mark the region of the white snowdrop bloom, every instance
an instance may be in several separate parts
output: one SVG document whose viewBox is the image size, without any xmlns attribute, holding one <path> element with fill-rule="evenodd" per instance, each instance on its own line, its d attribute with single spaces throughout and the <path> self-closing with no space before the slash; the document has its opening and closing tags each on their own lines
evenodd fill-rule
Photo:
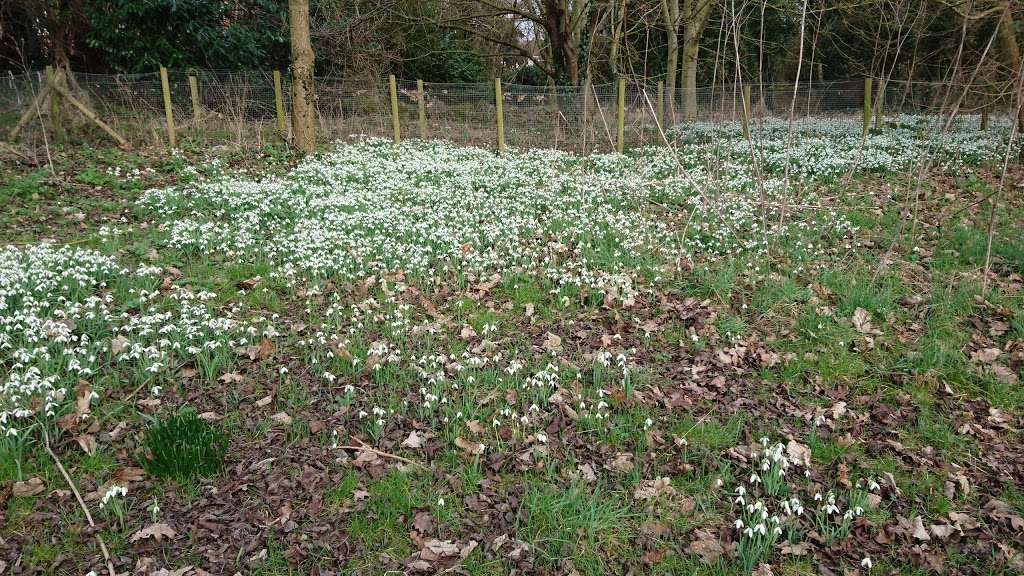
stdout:
<svg viewBox="0 0 1024 576">
<path fill-rule="evenodd" d="M 860 564 L 861 566 L 870 571 L 873 567 L 873 563 L 870 557 L 866 556 L 861 560 Z"/>
</svg>

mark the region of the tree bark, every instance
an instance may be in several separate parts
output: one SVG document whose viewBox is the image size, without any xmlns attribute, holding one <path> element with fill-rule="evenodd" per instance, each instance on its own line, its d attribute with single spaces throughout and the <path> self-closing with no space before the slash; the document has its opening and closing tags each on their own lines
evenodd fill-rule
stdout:
<svg viewBox="0 0 1024 576">
<path fill-rule="evenodd" d="M 676 120 L 677 73 L 679 56 L 678 39 L 678 30 L 680 15 L 679 0 L 661 0 L 662 17 L 666 32 L 666 40 L 667 54 L 665 88 L 666 115 L 670 124 L 674 124 Z"/>
<path fill-rule="evenodd" d="M 1005 7 L 1000 17 L 997 33 L 997 42 L 1005 64 L 1011 72 L 1011 86 L 1016 85 L 1019 75 L 1024 73 L 1021 69 L 1021 49 L 1016 37 L 1012 8 L 1010 2 L 1006 0 L 1004 3 Z M 1018 131 L 1024 133 L 1024 108 L 1017 118 L 1018 124 Z M 1012 98 L 1010 106 L 1016 105 Z"/>
<path fill-rule="evenodd" d="M 684 77 L 683 98 L 683 111 L 684 119 L 689 120 L 695 119 L 697 115 L 697 97 L 696 80 L 700 41 L 709 17 L 713 0 L 684 0 L 683 15 L 684 36 L 682 52 Z"/>
<path fill-rule="evenodd" d="M 310 37 L 309 0 L 289 0 L 289 18 L 292 62 L 292 115 L 294 142 L 295 147 L 303 153 L 311 153 L 315 147 L 315 128 L 314 123 L 315 107 L 315 95 L 313 82 L 314 58 Z"/>
</svg>

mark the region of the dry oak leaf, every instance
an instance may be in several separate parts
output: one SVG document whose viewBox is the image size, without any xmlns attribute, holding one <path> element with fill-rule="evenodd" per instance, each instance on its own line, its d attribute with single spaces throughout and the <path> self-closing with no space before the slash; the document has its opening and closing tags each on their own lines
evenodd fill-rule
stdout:
<svg viewBox="0 0 1024 576">
<path fill-rule="evenodd" d="M 687 553 L 700 556 L 703 563 L 708 564 L 714 563 L 725 551 L 718 537 L 703 529 L 699 529 L 694 532 L 694 539 L 686 548 Z"/>
<path fill-rule="evenodd" d="M 914 517 L 913 526 L 913 530 L 912 534 L 915 539 L 923 541 L 929 541 L 931 538 L 926 528 L 925 529 L 921 516 Z"/>
<path fill-rule="evenodd" d="M 871 314 L 864 309 L 858 307 L 853 314 L 852 321 L 853 326 L 859 333 L 867 335 L 880 335 L 883 333 L 874 327 L 871 322 Z"/>
<path fill-rule="evenodd" d="M 802 541 L 797 543 L 786 543 L 781 546 L 781 553 L 784 555 L 803 556 L 808 554 L 809 550 L 809 543 Z"/>
<path fill-rule="evenodd" d="M 483 453 L 485 449 L 485 445 L 481 443 L 477 443 L 466 440 L 460 436 L 455 439 L 455 445 L 468 454 L 473 455 L 479 455 Z"/>
<path fill-rule="evenodd" d="M 1006 503 L 1000 500 L 992 498 L 986 503 L 983 508 L 993 519 L 1003 521 L 1009 524 L 1013 530 L 1019 531 L 1024 529 L 1024 518 L 1014 513 L 1013 509 Z"/>
<path fill-rule="evenodd" d="M 670 478 L 663 477 L 652 480 L 647 480 L 643 482 L 634 490 L 633 497 L 638 500 L 650 500 L 665 495 L 670 497 L 676 494 L 676 490 L 672 487 Z"/>
<path fill-rule="evenodd" d="M 145 539 L 152 538 L 159 542 L 165 537 L 169 539 L 175 538 L 177 534 L 175 530 L 165 523 L 160 522 L 152 524 L 136 532 L 129 538 L 129 542 L 134 543 Z"/>
<path fill-rule="evenodd" d="M 123 335 L 119 335 L 111 341 L 111 350 L 112 354 L 117 355 L 121 353 L 125 348 L 130 341 Z"/>
<path fill-rule="evenodd" d="M 293 418 L 285 412 L 280 412 L 270 416 L 271 420 L 278 424 L 285 426 L 292 424 Z"/>
<path fill-rule="evenodd" d="M 13 486 L 12 493 L 15 496 L 22 497 L 33 496 L 39 494 L 45 489 L 45 485 L 42 479 L 38 477 L 34 477 L 24 481 L 15 482 Z"/>
<path fill-rule="evenodd" d="M 799 443 L 794 440 L 790 440 L 787 445 L 786 449 L 789 459 L 804 467 L 809 469 L 811 465 L 811 452 L 809 447 Z"/>
<path fill-rule="evenodd" d="M 551 332 L 547 332 L 545 339 L 543 343 L 543 348 L 550 352 L 557 352 L 561 350 L 561 337 Z"/>
<path fill-rule="evenodd" d="M 417 449 L 423 447 L 425 440 L 424 436 L 420 434 L 416 431 L 412 431 L 409 435 L 400 445 L 404 447 Z"/>
<path fill-rule="evenodd" d="M 145 472 L 143 469 L 136 467 L 127 467 L 119 469 L 113 476 L 112 479 L 120 485 L 127 484 L 131 482 L 137 482 L 142 481 L 145 476 Z"/>
<path fill-rule="evenodd" d="M 625 473 L 632 472 L 634 468 L 633 457 L 632 453 L 621 452 L 616 454 L 614 458 L 605 466 L 614 471 Z"/>
</svg>

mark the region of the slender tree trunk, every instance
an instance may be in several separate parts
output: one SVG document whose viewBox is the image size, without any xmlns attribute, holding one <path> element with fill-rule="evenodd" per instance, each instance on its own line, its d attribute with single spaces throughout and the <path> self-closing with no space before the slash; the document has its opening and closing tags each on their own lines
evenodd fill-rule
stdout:
<svg viewBox="0 0 1024 576">
<path fill-rule="evenodd" d="M 674 124 L 676 119 L 677 74 L 679 54 L 678 42 L 679 10 L 679 0 L 661 0 L 662 17 L 666 32 L 667 60 L 666 65 L 665 98 L 667 109 L 667 117 L 670 123 Z"/>
<path fill-rule="evenodd" d="M 682 50 L 684 78 L 683 95 L 683 111 L 684 119 L 691 120 L 697 117 L 697 93 L 696 82 L 700 40 L 709 17 L 713 0 L 684 0 L 684 11 L 683 15 L 684 37 Z"/>
<path fill-rule="evenodd" d="M 622 38 L 624 30 L 627 10 L 627 0 L 621 0 L 621 3 L 616 8 L 613 0 L 613 7 L 616 11 L 613 18 L 613 32 L 609 57 L 609 61 L 613 77 L 619 77 L 618 57 Z"/>
<path fill-rule="evenodd" d="M 1005 10 L 1001 15 L 998 26 L 997 37 L 999 51 L 1002 55 L 1004 63 L 1012 72 L 1012 86 L 1021 73 L 1021 50 L 1015 34 L 1015 26 L 1012 9 L 1009 0 L 1005 0 Z M 1024 108 L 1018 116 L 1018 131 L 1024 133 Z"/>
<path fill-rule="evenodd" d="M 315 103 L 315 96 L 313 83 L 314 57 L 310 39 L 309 0 L 289 0 L 289 19 L 290 27 L 293 83 L 292 88 L 292 113 L 294 142 L 297 149 L 304 153 L 311 153 L 315 147 L 314 109 Z"/>
</svg>

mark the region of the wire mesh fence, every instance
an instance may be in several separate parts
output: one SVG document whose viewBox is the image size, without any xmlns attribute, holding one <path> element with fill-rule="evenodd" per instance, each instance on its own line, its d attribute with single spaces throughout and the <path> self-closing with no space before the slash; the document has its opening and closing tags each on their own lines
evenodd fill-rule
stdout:
<svg viewBox="0 0 1024 576">
<path fill-rule="evenodd" d="M 201 145 L 231 144 L 251 147 L 279 141 L 273 72 L 229 72 L 198 70 L 169 72 L 169 90 L 173 117 L 180 141 Z M 505 140 L 511 147 L 546 147 L 589 153 L 615 150 L 619 109 L 617 84 L 585 84 L 581 86 L 539 86 L 508 84 L 502 86 Z M 464 144 L 490 146 L 496 142 L 496 93 L 494 83 L 422 83 L 422 91 L 416 80 L 398 80 L 396 98 L 402 138 L 441 138 Z M 627 82 L 622 108 L 624 145 L 630 147 L 662 143 L 669 126 L 691 122 L 736 122 L 743 117 L 743 85 L 726 83 L 667 93 L 654 84 Z M 164 144 L 167 140 L 163 94 L 159 73 L 100 75 L 74 72 L 68 80 L 72 91 L 134 145 Z M 351 79 L 318 76 L 315 80 L 318 137 L 321 141 L 392 137 L 392 105 L 388 79 Z M 799 117 L 854 117 L 862 114 L 867 87 L 863 79 L 793 83 L 750 84 L 750 118 L 787 117 L 791 111 Z M 964 87 L 934 83 L 875 80 L 871 89 L 872 105 L 881 114 L 936 113 L 945 109 Z M 12 126 L 46 84 L 45 74 L 40 71 L 0 78 L 0 125 Z M 1009 107 L 998 96 L 973 88 L 964 92 L 962 110 L 1005 114 Z M 286 116 L 290 108 L 289 79 L 284 77 L 281 103 Z M 52 109 L 38 106 L 37 120 L 46 121 Z M 291 124 L 285 118 L 285 141 Z"/>
</svg>

